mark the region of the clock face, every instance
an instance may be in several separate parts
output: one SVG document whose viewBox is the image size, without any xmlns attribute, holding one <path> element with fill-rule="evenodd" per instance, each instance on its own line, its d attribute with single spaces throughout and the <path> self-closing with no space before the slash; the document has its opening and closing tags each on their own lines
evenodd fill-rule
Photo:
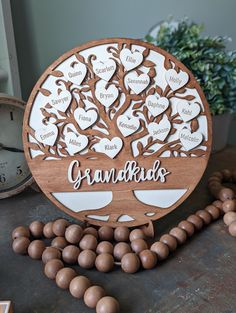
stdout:
<svg viewBox="0 0 236 313">
<path fill-rule="evenodd" d="M 23 185 L 30 177 L 30 172 L 26 162 L 23 150 L 22 137 L 22 126 L 24 110 L 20 107 L 14 105 L 8 104 L 0 103 L 0 195 L 6 192 L 9 192 Z"/>
</svg>

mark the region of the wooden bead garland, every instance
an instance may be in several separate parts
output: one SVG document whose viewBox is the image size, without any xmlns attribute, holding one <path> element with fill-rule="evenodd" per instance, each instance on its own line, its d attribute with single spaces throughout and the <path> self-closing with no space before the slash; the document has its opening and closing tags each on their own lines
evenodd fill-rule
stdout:
<svg viewBox="0 0 236 313">
<path fill-rule="evenodd" d="M 217 199 L 203 210 L 199 210 L 194 214 L 190 215 L 187 219 L 180 222 L 177 227 L 172 228 L 169 233 L 161 236 L 160 240 L 155 242 L 151 245 L 150 250 L 145 240 L 146 238 L 143 229 L 135 229 L 131 231 L 126 227 L 119 227 L 114 230 L 108 226 L 103 226 L 98 229 L 92 227 L 88 227 L 84 229 L 78 225 L 71 225 L 65 219 L 61 219 L 44 224 L 39 221 L 35 221 L 30 224 L 29 228 L 22 226 L 16 228 L 12 233 L 13 242 L 12 247 L 15 253 L 20 254 L 26 254 L 28 251 L 29 256 L 34 259 L 41 259 L 45 265 L 44 270 L 45 275 L 50 279 L 55 279 L 58 286 L 63 289 L 68 289 L 74 297 L 79 299 L 83 298 L 86 305 L 91 308 L 96 308 L 96 313 L 115 313 L 119 312 L 119 305 L 116 299 L 106 296 L 104 289 L 99 286 L 92 286 L 90 280 L 84 276 L 78 276 L 75 270 L 68 267 L 64 267 L 63 261 L 68 264 L 73 264 L 77 263 L 83 268 L 89 269 L 95 267 L 102 272 L 108 272 L 112 270 L 115 264 L 120 265 L 123 271 L 127 273 L 134 273 L 138 271 L 141 266 L 144 269 L 151 269 L 155 267 L 157 263 L 167 258 L 170 253 L 176 250 L 178 246 L 182 244 L 197 231 L 201 230 L 205 224 L 206 226 L 224 214 L 223 220 L 228 228 L 230 235 L 236 237 L 236 203 L 234 191 L 232 189 L 223 187 L 221 182 L 236 182 L 235 171 L 223 170 L 224 171 L 214 173 L 208 180 L 208 186 L 211 192 Z M 44 237 L 48 239 L 53 239 L 51 243 L 51 247 L 46 247 L 43 241 L 36 238 Z M 30 242 L 30 236 L 37 239 Z M 114 246 L 111 242 L 113 239 L 117 242 Z M 130 240 L 130 245 L 126 242 Z"/>
</svg>

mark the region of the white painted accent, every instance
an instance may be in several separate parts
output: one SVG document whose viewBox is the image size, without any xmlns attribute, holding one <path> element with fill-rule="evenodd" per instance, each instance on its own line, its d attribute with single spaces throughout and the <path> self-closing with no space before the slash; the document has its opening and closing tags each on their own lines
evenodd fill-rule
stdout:
<svg viewBox="0 0 236 313">
<path fill-rule="evenodd" d="M 111 106 L 114 103 L 117 98 L 119 94 L 119 92 L 115 85 L 113 84 L 109 85 L 106 89 L 104 83 L 105 82 L 100 82 L 100 85 L 98 82 L 96 85 L 95 95 L 99 102 L 107 108 Z"/>
<path fill-rule="evenodd" d="M 155 95 L 149 95 L 146 99 L 145 103 L 147 107 L 151 114 L 155 117 L 159 115 L 165 111 L 168 108 L 169 104 L 169 100 L 165 97 L 159 97 L 159 98 Z"/>
<path fill-rule="evenodd" d="M 87 215 L 87 217 L 92 219 L 104 221 L 108 221 L 110 216 L 111 215 Z"/>
<path fill-rule="evenodd" d="M 88 144 L 88 140 L 87 136 L 83 135 L 81 135 L 77 136 L 75 133 L 71 132 L 67 132 L 65 135 L 65 142 L 67 146 L 67 148 L 66 148 L 70 155 L 73 155 L 84 149 Z"/>
<path fill-rule="evenodd" d="M 56 201 L 57 200 L 63 205 L 74 212 L 78 212 L 86 210 L 98 210 L 107 205 L 112 201 L 112 192 L 110 191 L 93 191 L 91 192 L 55 192 L 51 194 L 55 197 Z"/>
<path fill-rule="evenodd" d="M 166 115 L 164 115 L 164 116 L 160 122 L 159 123 L 153 122 L 149 124 L 147 126 L 149 134 L 155 139 L 160 139 L 158 140 L 164 141 L 168 134 L 169 134 L 171 127 L 171 125 Z"/>
<path fill-rule="evenodd" d="M 58 129 L 56 125 L 48 123 L 48 124 L 41 128 L 37 129 L 36 129 L 35 133 L 35 137 L 37 140 L 45 145 L 53 146 L 56 140 L 58 133 Z"/>
<path fill-rule="evenodd" d="M 73 62 L 63 70 L 64 74 L 65 77 L 74 84 L 79 85 L 83 82 L 84 79 L 87 72 L 87 67 L 82 63 L 77 60 Z M 73 65 L 73 66 L 71 65 L 72 63 Z"/>
<path fill-rule="evenodd" d="M 129 117 L 124 115 L 120 115 L 117 119 L 117 125 L 123 136 L 126 137 L 134 133 L 139 129 L 140 125 L 140 121 L 137 117 L 133 117 L 129 118 Z"/>
<path fill-rule="evenodd" d="M 177 202 L 187 191 L 187 189 L 171 189 L 167 190 L 163 189 L 165 190 L 134 190 L 134 194 L 138 200 L 145 204 L 154 206 L 162 208 L 167 208 L 171 206 Z"/>
<path fill-rule="evenodd" d="M 197 102 L 190 103 L 186 100 L 180 100 L 178 104 L 177 105 L 177 110 L 180 116 L 184 122 L 187 122 L 191 120 L 197 116 L 199 115 L 201 109 L 198 103 L 195 103 Z"/>
<path fill-rule="evenodd" d="M 102 138 L 99 143 L 100 152 L 104 153 L 105 154 L 111 158 L 113 159 L 120 151 L 122 149 L 123 143 L 122 139 L 118 137 L 115 137 L 110 140 L 106 138 Z"/>
<path fill-rule="evenodd" d="M 108 82 L 111 78 L 112 77 L 116 70 L 116 64 L 114 60 L 110 59 L 106 61 L 94 61 L 93 64 L 93 70 L 96 75 L 102 79 Z"/>
<path fill-rule="evenodd" d="M 132 52 L 132 51 L 126 48 L 124 48 L 120 53 L 120 59 L 122 63 L 127 71 L 131 71 L 130 70 L 135 68 L 141 64 L 143 60 L 143 56 L 142 53 L 135 51 L 137 52 Z"/>
<path fill-rule="evenodd" d="M 187 151 L 188 151 L 196 147 L 201 143 L 203 139 L 203 135 L 199 132 L 195 132 L 191 133 L 190 129 L 184 128 L 179 132 L 179 137 L 182 144 Z"/>
<path fill-rule="evenodd" d="M 145 215 L 151 217 L 155 215 L 157 213 L 153 212 L 147 212 L 149 213 L 145 213 Z"/>
<path fill-rule="evenodd" d="M 142 74 L 138 76 L 138 74 L 134 71 L 133 71 L 125 75 L 124 81 L 127 87 L 128 85 L 132 91 L 136 94 L 139 94 L 149 85 L 150 81 L 150 77 L 146 74 Z"/>
<path fill-rule="evenodd" d="M 125 214 L 123 215 L 122 215 L 118 218 L 118 222 L 123 222 L 132 221 L 135 219 L 130 216 Z"/>
<path fill-rule="evenodd" d="M 92 109 L 87 111 L 87 112 L 82 108 L 77 108 L 74 112 L 74 116 L 77 123 L 82 130 L 84 130 L 88 128 L 94 124 L 98 118 L 98 114 L 97 111 Z"/>
<path fill-rule="evenodd" d="M 173 91 L 175 91 L 181 88 L 186 85 L 189 79 L 189 77 L 188 73 L 181 71 L 178 73 L 173 69 L 168 69 L 165 76 L 168 84 Z"/>
<path fill-rule="evenodd" d="M 62 90 L 59 94 L 55 93 L 55 94 L 50 95 L 49 100 L 49 104 L 54 108 L 59 111 L 64 112 L 66 111 L 69 106 L 71 102 L 72 96 L 70 92 L 66 90 Z"/>
</svg>

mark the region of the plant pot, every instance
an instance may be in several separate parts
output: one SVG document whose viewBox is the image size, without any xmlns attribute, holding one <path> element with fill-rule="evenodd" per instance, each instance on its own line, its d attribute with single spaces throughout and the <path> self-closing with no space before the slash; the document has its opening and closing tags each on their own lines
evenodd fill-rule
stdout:
<svg viewBox="0 0 236 313">
<path fill-rule="evenodd" d="M 232 114 L 228 113 L 225 113 L 220 115 L 216 115 L 212 117 L 212 137 L 213 141 L 212 146 L 212 153 L 214 153 L 224 149 L 227 144 L 229 131 L 230 126 L 232 119 Z"/>
</svg>

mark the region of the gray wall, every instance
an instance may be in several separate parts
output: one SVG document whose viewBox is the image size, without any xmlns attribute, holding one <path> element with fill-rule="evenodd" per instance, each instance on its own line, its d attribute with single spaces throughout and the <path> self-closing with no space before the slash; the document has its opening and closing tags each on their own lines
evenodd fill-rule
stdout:
<svg viewBox="0 0 236 313">
<path fill-rule="evenodd" d="M 207 33 L 211 35 L 228 35 L 234 40 L 229 44 L 229 48 L 236 49 L 236 21 L 235 17 L 236 7 L 236 0 L 230 0 L 141 0 L 83 0 L 11 0 L 12 11 L 21 80 L 23 97 L 27 99 L 32 88 L 37 79 L 47 66 L 64 52 L 80 44 L 90 40 L 108 37 L 121 37 L 142 38 L 153 25 L 171 15 L 178 19 L 187 16 L 194 20 L 205 24 Z"/>
</svg>

